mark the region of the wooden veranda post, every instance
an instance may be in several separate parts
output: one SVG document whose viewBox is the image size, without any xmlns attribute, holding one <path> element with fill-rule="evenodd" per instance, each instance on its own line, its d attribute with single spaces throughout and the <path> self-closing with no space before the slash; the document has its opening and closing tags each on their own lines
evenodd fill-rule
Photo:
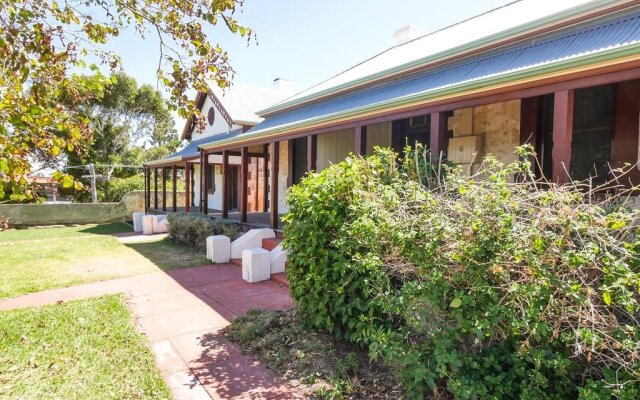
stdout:
<svg viewBox="0 0 640 400">
<path fill-rule="evenodd" d="M 144 170 L 145 192 L 145 215 L 150 206 L 150 187 L 149 172 L 149 168 L 146 166 L 144 166 Z"/>
<path fill-rule="evenodd" d="M 247 223 L 248 191 L 248 163 L 249 159 L 248 152 L 248 147 L 241 147 L 241 165 L 240 188 L 240 222 Z"/>
<path fill-rule="evenodd" d="M 263 178 L 263 210 L 265 213 L 268 209 L 268 201 L 269 197 L 268 188 L 268 183 L 269 175 L 268 171 L 269 151 L 269 145 L 263 145 L 263 159 L 264 163 Z"/>
<path fill-rule="evenodd" d="M 172 208 L 174 213 L 177 212 L 177 165 L 174 164 L 172 167 L 172 190 L 173 188 L 172 197 L 173 206 Z"/>
<path fill-rule="evenodd" d="M 271 181 L 270 184 L 271 200 L 270 209 L 271 213 L 270 217 L 271 221 L 271 225 L 273 229 L 277 229 L 279 224 L 278 207 L 278 182 L 279 160 L 279 142 L 274 142 L 271 144 L 270 155 L 270 163 L 271 167 L 270 174 Z"/>
<path fill-rule="evenodd" d="M 190 212 L 191 202 L 191 174 L 190 167 L 191 169 L 190 163 L 186 162 L 185 165 L 185 175 L 184 173 L 185 179 L 185 212 L 189 213 Z"/>
<path fill-rule="evenodd" d="M 166 188 L 167 184 L 166 169 L 167 168 L 163 166 L 161 172 L 162 170 L 162 211 L 166 212 L 167 208 L 166 209 L 167 192 Z"/>
<path fill-rule="evenodd" d="M 316 171 L 317 151 L 317 135 L 309 135 L 307 138 L 307 172 Z"/>
<path fill-rule="evenodd" d="M 568 182 L 570 178 L 568 174 L 570 170 L 573 125 L 574 90 L 562 90 L 555 92 L 554 98 L 553 142 L 552 155 L 552 167 L 553 175 L 552 180 L 560 184 Z"/>
<path fill-rule="evenodd" d="M 208 212 L 208 172 L 209 174 L 208 167 L 208 156 L 204 150 L 201 150 L 201 174 L 200 172 L 201 178 L 201 212 L 206 215 Z"/>
<path fill-rule="evenodd" d="M 157 210 L 158 208 L 158 171 L 157 167 L 155 168 L 154 169 L 154 209 Z"/>
<path fill-rule="evenodd" d="M 430 139 L 431 161 L 436 164 L 440 159 L 440 154 L 447 152 L 447 147 L 446 114 L 443 112 L 435 112 L 430 115 L 431 119 L 430 132 Z"/>
<path fill-rule="evenodd" d="M 227 220 L 228 216 L 228 210 L 229 206 L 228 201 L 228 184 L 229 162 L 229 152 L 226 150 L 224 150 L 222 156 L 222 214 L 222 218 Z"/>
<path fill-rule="evenodd" d="M 358 155 L 366 155 L 366 126 L 357 126 L 355 129 L 355 153 Z"/>
</svg>

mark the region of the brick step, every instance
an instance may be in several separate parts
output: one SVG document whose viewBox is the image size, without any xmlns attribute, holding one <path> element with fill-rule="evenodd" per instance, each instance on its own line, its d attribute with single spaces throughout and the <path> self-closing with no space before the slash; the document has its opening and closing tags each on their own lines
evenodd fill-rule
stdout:
<svg viewBox="0 0 640 400">
<path fill-rule="evenodd" d="M 242 259 L 240 258 L 233 258 L 231 259 L 230 260 L 231 264 L 233 264 L 242 267 Z"/>
<path fill-rule="evenodd" d="M 288 287 L 289 287 L 289 283 L 287 278 L 286 272 L 281 273 L 271 274 L 271 280 L 283 286 Z"/>
<path fill-rule="evenodd" d="M 282 239 L 274 238 L 269 238 L 265 239 L 262 239 L 262 248 L 271 251 L 276 247 L 282 242 Z"/>
</svg>

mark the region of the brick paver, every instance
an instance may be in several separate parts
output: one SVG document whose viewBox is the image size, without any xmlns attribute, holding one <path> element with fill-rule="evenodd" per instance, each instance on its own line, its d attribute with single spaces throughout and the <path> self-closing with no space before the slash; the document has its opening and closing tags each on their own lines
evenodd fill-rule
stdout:
<svg viewBox="0 0 640 400">
<path fill-rule="evenodd" d="M 220 332 L 235 316 L 245 313 L 249 308 L 284 309 L 293 306 L 287 288 L 270 281 L 253 284 L 246 283 L 241 278 L 241 270 L 236 266 L 219 264 L 154 273 L 40 292 L 9 299 L 0 300 L 0 310 L 5 310 L 36 306 L 115 293 L 125 293 L 139 329 L 149 338 L 157 364 L 176 399 L 295 399 L 304 397 L 252 358 L 243 354 L 236 346 L 226 340 Z"/>
</svg>

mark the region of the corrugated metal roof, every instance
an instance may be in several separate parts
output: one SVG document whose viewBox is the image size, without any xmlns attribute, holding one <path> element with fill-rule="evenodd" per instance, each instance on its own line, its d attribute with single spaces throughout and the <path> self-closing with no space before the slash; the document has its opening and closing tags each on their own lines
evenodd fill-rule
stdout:
<svg viewBox="0 0 640 400">
<path fill-rule="evenodd" d="M 257 111 L 273 105 L 281 101 L 290 94 L 282 91 L 265 89 L 241 84 L 234 84 L 229 88 L 224 90 L 212 83 L 211 90 L 221 102 L 235 124 L 256 124 L 264 119 L 255 114 Z"/>
<path fill-rule="evenodd" d="M 301 100 L 354 81 L 372 76 L 378 73 L 448 51 L 471 43 L 550 16 L 561 13 L 586 4 L 599 2 L 588 0 L 518 0 L 439 30 L 432 32 L 403 44 L 394 46 L 311 87 L 295 95 L 276 105 L 278 107 Z M 428 14 L 423 17 L 428 18 Z"/>
<path fill-rule="evenodd" d="M 219 141 L 228 139 L 242 135 L 242 128 L 238 128 L 227 133 L 219 134 L 192 141 L 188 143 L 185 147 L 162 159 L 151 161 L 144 164 L 147 165 L 163 164 L 169 162 L 176 161 L 176 162 L 195 157 L 199 155 L 199 146 L 215 143 Z"/>
<path fill-rule="evenodd" d="M 425 95 L 440 90 L 496 77 L 510 73 L 549 65 L 640 43 L 640 11 L 635 13 L 575 27 L 504 48 L 498 51 L 490 52 L 429 70 L 425 72 L 370 88 L 326 100 L 286 112 L 274 114 L 243 135 L 251 135 L 274 130 L 281 127 L 290 126 L 375 105 L 418 95 Z"/>
</svg>

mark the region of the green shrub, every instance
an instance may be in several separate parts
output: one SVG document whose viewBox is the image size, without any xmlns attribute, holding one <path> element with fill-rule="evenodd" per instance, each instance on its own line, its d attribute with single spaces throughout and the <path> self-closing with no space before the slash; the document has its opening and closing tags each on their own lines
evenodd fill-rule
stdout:
<svg viewBox="0 0 640 400">
<path fill-rule="evenodd" d="M 142 174 L 138 174 L 127 178 L 112 178 L 108 183 L 108 190 L 105 188 L 98 192 L 100 198 L 99 201 L 104 202 L 120 202 L 127 193 L 138 190 L 144 190 L 145 185 L 144 182 L 144 178 Z"/>
<path fill-rule="evenodd" d="M 180 245 L 189 248 L 193 248 L 202 251 L 206 251 L 206 237 L 214 235 L 224 235 L 230 237 L 232 241 L 241 235 L 232 223 L 217 221 L 203 215 L 191 214 L 179 214 L 173 213 L 168 215 L 168 228 L 169 238 L 174 242 Z"/>
<path fill-rule="evenodd" d="M 640 316 L 638 304 L 640 296 L 640 239 L 636 233 L 640 212 L 619 206 L 619 196 L 599 203 L 593 190 L 579 185 L 547 185 L 543 191 L 534 180 L 528 160 L 506 165 L 487 156 L 479 174 L 471 180 L 449 165 L 434 169 L 427 161 L 427 155 L 418 148 L 398 163 L 392 151 L 380 150 L 370 158 L 351 157 L 307 178 L 289 190 L 284 245 L 288 252 L 288 274 L 292 294 L 309 326 L 324 328 L 366 347 L 373 358 L 382 357 L 396 366 L 410 397 L 419 398 L 426 396 L 466 399 L 503 398 L 542 399 L 633 399 L 640 398 Z M 530 159 L 522 147 L 518 151 L 523 160 Z"/>
</svg>

